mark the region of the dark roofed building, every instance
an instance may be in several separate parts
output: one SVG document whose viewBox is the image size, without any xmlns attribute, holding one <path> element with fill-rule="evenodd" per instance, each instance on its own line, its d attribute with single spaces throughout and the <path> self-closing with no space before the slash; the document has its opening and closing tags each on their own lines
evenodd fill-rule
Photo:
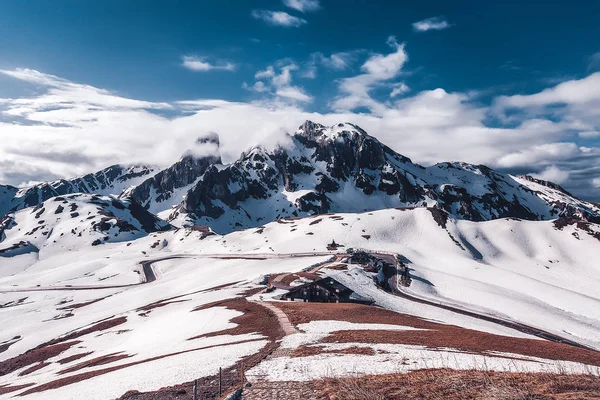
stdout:
<svg viewBox="0 0 600 400">
<path fill-rule="evenodd" d="M 281 296 L 281 300 L 301 301 L 308 302 L 341 303 L 356 303 L 369 305 L 373 303 L 372 299 L 361 296 L 331 277 L 327 277 L 316 281 L 295 287 L 285 294 Z"/>
</svg>

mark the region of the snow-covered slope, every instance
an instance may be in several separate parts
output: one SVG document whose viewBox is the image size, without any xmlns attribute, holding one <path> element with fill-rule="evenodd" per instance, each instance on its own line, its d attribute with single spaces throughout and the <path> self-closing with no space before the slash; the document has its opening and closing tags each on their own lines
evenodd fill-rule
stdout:
<svg viewBox="0 0 600 400">
<path fill-rule="evenodd" d="M 596 205 L 575 199 L 560 189 L 496 172 L 482 165 L 477 166 L 464 163 L 442 163 L 426 168 L 395 152 L 356 126 L 348 123 L 327 127 L 308 121 L 289 139 L 289 143 L 270 152 L 258 146 L 243 154 L 239 160 L 227 166 L 214 165 L 208 168 L 202 177 L 187 193 L 183 202 L 168 218 L 177 225 L 196 224 L 209 225 L 218 232 L 225 233 L 241 228 L 257 226 L 283 217 L 300 216 L 330 212 L 359 212 L 396 207 L 416 207 L 435 206 L 461 219 L 480 221 L 509 217 L 531 220 L 542 220 L 555 218 L 561 215 L 600 222 L 600 208 Z"/>
<path fill-rule="evenodd" d="M 225 248 L 232 252 L 252 250 L 258 252 L 286 252 L 322 251 L 332 239 L 348 247 L 387 251 L 402 254 L 409 262 L 413 283 L 407 290 L 423 297 L 514 320 L 567 336 L 600 349 L 600 267 L 597 261 L 600 256 L 600 226 L 588 223 L 561 226 L 552 221 L 522 221 L 508 219 L 480 222 L 440 218 L 440 212 L 428 209 L 398 210 L 393 209 L 359 214 L 337 214 L 287 220 L 269 224 L 262 228 L 235 232 L 221 238 L 209 239 L 202 251 L 215 252 Z M 420 314 L 418 309 L 408 310 L 405 301 L 396 311 Z M 356 288 L 360 294 L 362 290 L 360 281 Z"/>
<path fill-rule="evenodd" d="M 600 269 L 596 261 L 600 255 L 599 225 L 564 218 L 556 221 L 527 221 L 511 219 L 477 222 L 454 219 L 439 210 L 429 208 L 391 209 L 362 213 L 330 214 L 283 220 L 222 236 L 186 229 L 152 233 L 126 243 L 108 243 L 91 247 L 90 239 L 103 236 L 94 231 L 100 209 L 126 213 L 113 203 L 114 197 L 71 196 L 66 203 L 52 198 L 36 211 L 24 210 L 15 215 L 17 224 L 6 231 L 7 239 L 18 240 L 41 220 L 52 222 L 54 228 L 48 238 L 26 236 L 35 246 L 43 246 L 44 257 L 30 261 L 27 254 L 0 258 L 0 326 L 0 343 L 8 347 L 0 356 L 0 363 L 45 343 L 59 343 L 66 348 L 39 365 L 31 363 L 0 377 L 0 384 L 61 385 L 40 394 L 49 399 L 78 399 L 84 393 L 90 399 L 116 398 L 129 390 L 153 390 L 217 373 L 219 367 L 232 366 L 241 357 L 257 352 L 265 343 L 265 337 L 255 333 L 234 334 L 213 332 L 237 326 L 230 320 L 242 314 L 217 304 L 205 309 L 198 306 L 237 297 L 269 274 L 299 271 L 329 258 L 326 246 L 332 239 L 343 246 L 402 254 L 407 261 L 413 283 L 405 290 L 418 297 L 533 326 L 600 350 Z M 401 299 L 375 287 L 371 274 L 352 268 L 346 271 L 327 270 L 341 282 L 385 308 L 439 322 L 520 339 L 527 335 L 495 324 Z M 155 283 L 140 285 L 141 262 L 154 261 Z M 78 202 L 78 211 L 93 217 L 90 221 L 57 216 L 70 212 L 70 204 Z M 72 243 L 73 238 L 60 238 L 76 225 L 82 230 L 82 242 Z M 459 353 L 458 358 L 472 359 L 470 353 Z M 14 394 L 29 391 L 33 386 L 27 386 Z M 419 354 L 438 353 L 421 349 Z M 127 240 L 127 231 L 117 236 Z M 59 204 L 66 208 L 56 215 Z M 110 231 L 116 232 L 117 218 Z M 37 398 L 35 392 L 24 398 Z"/>
<path fill-rule="evenodd" d="M 50 182 L 45 182 L 15 190 L 11 187 L 0 187 L 0 217 L 10 211 L 15 211 L 29 207 L 34 207 L 52 197 L 76 193 L 86 193 L 102 195 L 114 194 L 118 195 L 130 186 L 138 184 L 156 172 L 155 168 L 144 166 L 130 166 L 114 165 L 100 171 L 83 176 L 67 180 L 63 179 Z"/>
<path fill-rule="evenodd" d="M 136 203 L 110 196 L 103 196 L 84 194 L 73 194 L 51 198 L 33 208 L 24 209 L 14 213 L 5 215 L 0 222 L 0 257 L 10 258 L 15 255 L 30 253 L 39 253 L 40 259 L 59 253 L 76 250 L 83 250 L 89 246 L 96 246 L 103 243 L 127 241 L 138 238 L 152 232 L 169 229 L 169 224 L 146 211 Z"/>
</svg>

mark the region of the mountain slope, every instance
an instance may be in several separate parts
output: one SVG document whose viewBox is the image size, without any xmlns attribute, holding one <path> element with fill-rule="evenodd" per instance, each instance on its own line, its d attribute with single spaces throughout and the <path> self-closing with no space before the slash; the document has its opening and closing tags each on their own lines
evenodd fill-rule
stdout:
<svg viewBox="0 0 600 400">
<path fill-rule="evenodd" d="M 177 224 L 196 224 L 209 225 L 218 232 L 225 233 L 241 228 L 257 226 L 283 217 L 298 216 L 331 212 L 358 212 L 396 207 L 438 207 L 458 218 L 475 221 L 482 221 L 508 217 L 532 220 L 543 220 L 565 216 L 600 222 L 600 208 L 593 204 L 577 200 L 561 189 L 530 180 L 517 178 L 496 172 L 485 166 L 462 163 L 442 163 L 426 168 L 395 152 L 356 126 L 348 123 L 328 127 L 307 121 L 289 138 L 290 144 L 270 151 L 258 146 L 243 154 L 240 159 L 224 167 L 216 165 L 208 167 L 201 179 L 187 192 L 184 201 L 167 218 Z"/>
<path fill-rule="evenodd" d="M 83 246 L 94 246 L 109 242 L 118 242 L 132 240 L 146 235 L 149 233 L 169 229 L 170 225 L 148 212 L 136 203 L 109 196 L 103 196 L 84 194 L 73 194 L 49 199 L 35 207 L 5 215 L 0 221 L 0 257 L 9 257 L 25 253 L 39 253 L 43 252 L 53 254 L 78 249 Z"/>
<path fill-rule="evenodd" d="M 218 153 L 219 143 L 218 135 L 210 134 L 197 140 L 194 154 L 184 155 L 179 161 L 139 184 L 125 191 L 120 197 L 130 197 L 153 213 L 157 214 L 179 204 L 185 194 L 202 175 L 208 167 L 214 164 L 221 164 L 221 158 Z M 199 149 L 202 153 L 198 155 Z"/>
<path fill-rule="evenodd" d="M 8 185 L 0 185 L 0 216 L 4 215 L 11 209 L 11 205 L 15 196 L 18 193 L 19 189 L 15 187 Z"/>
<path fill-rule="evenodd" d="M 120 194 L 125 189 L 142 181 L 155 172 L 154 168 L 143 166 L 130 166 L 114 165 L 100 171 L 71 179 L 63 179 L 50 182 L 46 182 L 18 189 L 12 196 L 8 195 L 3 207 L 2 193 L 4 189 L 0 188 L 0 216 L 10 211 L 15 211 L 35 206 L 53 197 L 76 193 L 88 193 L 101 195 Z M 8 194 L 15 192 L 9 186 Z"/>
</svg>

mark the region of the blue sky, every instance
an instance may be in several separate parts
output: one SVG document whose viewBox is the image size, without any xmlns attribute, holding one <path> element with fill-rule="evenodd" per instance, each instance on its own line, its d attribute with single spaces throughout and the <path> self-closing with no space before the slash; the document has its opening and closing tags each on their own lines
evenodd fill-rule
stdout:
<svg viewBox="0 0 600 400">
<path fill-rule="evenodd" d="M 509 173 L 531 173 L 556 181 L 584 197 L 600 201 L 600 115 L 600 77 L 600 23 L 600 3 L 593 1 L 505 1 L 498 3 L 471 1 L 424 1 L 408 5 L 393 1 L 283 0 L 232 1 L 65 1 L 5 1 L 0 1 L 0 136 L 5 136 L 0 144 L 0 182 L 16 184 L 83 173 L 113 162 L 172 162 L 205 130 L 216 130 L 223 138 L 225 158 L 234 159 L 241 150 L 258 142 L 271 146 L 306 117 L 329 124 L 342 119 L 356 122 L 398 151 L 424 164 L 450 160 L 484 163 Z"/>
</svg>

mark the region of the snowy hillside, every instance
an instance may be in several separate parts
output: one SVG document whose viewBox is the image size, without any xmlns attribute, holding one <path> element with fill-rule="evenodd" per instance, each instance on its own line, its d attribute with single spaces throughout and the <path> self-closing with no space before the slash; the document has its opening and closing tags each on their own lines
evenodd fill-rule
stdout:
<svg viewBox="0 0 600 400">
<path fill-rule="evenodd" d="M 593 352 L 551 343 L 494 323 L 399 298 L 376 287 L 371 274 L 352 264 L 340 269 L 325 246 L 333 240 L 342 245 L 340 252 L 350 247 L 402 255 L 407 261 L 413 284 L 402 290 L 421 298 L 536 327 L 600 350 L 600 295 L 596 289 L 600 284 L 598 224 L 577 222 L 499 220 L 479 222 L 452 219 L 436 209 L 390 209 L 365 213 L 331 214 L 283 220 L 221 236 L 185 229 L 147 234 L 147 225 L 130 205 L 111 197 L 76 195 L 46 201 L 38 210 L 21 210 L 7 226 L 2 244 L 26 241 L 40 248 L 40 258 L 19 269 L 28 254 L 0 257 L 0 323 L 4 327 L 0 333 L 0 388 L 7 384 L 13 394 L 27 398 L 70 399 L 106 399 L 119 397 L 129 390 L 152 391 L 202 378 L 211 381 L 220 366 L 226 369 L 275 343 L 264 312 L 264 299 L 275 299 L 282 291 L 251 295 L 264 286 L 265 275 L 301 271 L 324 262 L 321 273 L 329 275 L 382 306 L 352 314 L 333 311 L 320 319 L 337 320 L 354 315 L 353 322 L 311 322 L 298 325 L 304 332 L 288 335 L 280 345 L 296 351 L 307 346 L 323 346 L 337 355 L 311 353 L 306 357 L 275 354 L 248 372 L 248 376 L 266 376 L 272 380 L 298 380 L 366 373 L 401 372 L 425 367 L 486 368 L 512 371 L 587 371 L 581 362 L 600 365 Z M 446 332 L 451 338 L 478 337 L 490 351 L 472 353 L 465 344 L 419 345 L 397 343 L 401 331 L 408 332 L 423 329 L 416 337 L 428 337 L 427 332 Z M 320 343 L 340 330 L 394 332 L 394 342 L 365 343 Z M 373 347 L 373 355 L 348 354 L 348 348 Z M 107 243 L 91 247 L 91 241 L 107 235 Z M 318 303 L 319 308 L 305 308 L 309 314 L 329 309 Z M 151 272 L 157 280 L 145 284 L 144 275 Z M 110 242 L 129 239 L 129 235 L 139 238 L 125 243 Z M 567 361 L 557 366 L 547 359 Z M 129 225 L 138 228 L 133 235 L 128 232 Z M 302 308 L 309 303 L 294 303 Z M 376 317 L 377 323 L 366 323 Z"/>
<path fill-rule="evenodd" d="M 159 230 L 170 229 L 169 224 L 157 218 L 135 203 L 114 197 L 83 194 L 72 194 L 51 198 L 35 207 L 22 210 L 15 213 L 5 215 L 0 222 L 0 256 L 10 260 L 11 256 L 29 253 L 39 253 L 40 258 L 75 250 L 83 250 L 89 246 L 96 246 L 103 243 L 129 241 Z"/>
<path fill-rule="evenodd" d="M 67 180 L 63 179 L 50 182 L 46 182 L 14 190 L 10 187 L 0 187 L 0 216 L 10 211 L 15 211 L 29 207 L 33 207 L 55 196 L 77 193 L 83 193 L 103 195 L 113 194 L 118 195 L 131 186 L 139 183 L 156 172 L 154 168 L 143 166 L 128 166 L 114 165 L 98 172 Z"/>
</svg>

